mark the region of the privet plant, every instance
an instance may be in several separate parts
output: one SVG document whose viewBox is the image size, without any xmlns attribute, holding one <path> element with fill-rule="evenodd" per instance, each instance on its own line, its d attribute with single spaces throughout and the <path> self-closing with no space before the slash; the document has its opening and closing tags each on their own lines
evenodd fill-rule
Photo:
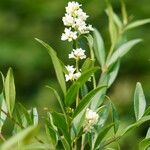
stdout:
<svg viewBox="0 0 150 150">
<path fill-rule="evenodd" d="M 120 62 L 123 57 L 130 49 L 141 41 L 141 39 L 135 39 L 129 40 L 125 37 L 127 31 L 139 26 L 150 22 L 150 19 L 139 20 L 132 22 L 128 22 L 128 18 L 124 2 L 121 1 L 122 20 L 114 11 L 110 4 L 106 1 L 107 5 L 106 13 L 108 17 L 110 40 L 111 44 L 110 49 L 106 51 L 104 42 L 102 37 L 98 30 L 87 24 L 86 20 L 89 16 L 81 9 L 82 5 L 75 1 L 69 2 L 66 8 L 66 13 L 62 20 L 65 27 L 64 32 L 61 37 L 61 41 L 72 42 L 72 50 L 69 55 L 69 59 L 73 59 L 73 64 L 64 64 L 57 56 L 56 52 L 46 43 L 38 39 L 35 39 L 46 48 L 52 60 L 58 81 L 59 84 L 62 90 L 62 96 L 56 90 L 51 87 L 47 86 L 55 95 L 59 103 L 62 112 L 51 111 L 47 108 L 45 119 L 40 122 L 38 112 L 36 108 L 28 110 L 21 104 L 15 101 L 16 97 L 13 73 L 11 67 L 8 72 L 5 78 L 1 72 L 3 84 L 3 89 L 0 98 L 1 105 L 0 110 L 0 128 L 1 132 L 0 137 L 2 142 L 0 150 L 27 150 L 38 149 L 53 150 L 57 149 L 74 150 L 99 150 L 113 150 L 115 146 L 120 150 L 119 141 L 127 132 L 136 128 L 150 119 L 150 107 L 147 108 L 145 98 L 141 84 L 137 82 L 134 95 L 134 104 L 135 122 L 125 128 L 121 129 L 119 127 L 120 123 L 117 110 L 111 99 L 107 94 L 107 92 L 116 78 L 120 67 Z M 150 128 L 149 128 L 146 136 L 139 144 L 139 150 L 146 150 L 150 145 Z M 12 137 L 7 138 L 3 132 L 3 127 L 7 119 L 12 125 Z M 83 48 L 82 40 L 86 41 L 87 47 Z M 38 134 L 41 127 L 42 133 Z"/>
</svg>

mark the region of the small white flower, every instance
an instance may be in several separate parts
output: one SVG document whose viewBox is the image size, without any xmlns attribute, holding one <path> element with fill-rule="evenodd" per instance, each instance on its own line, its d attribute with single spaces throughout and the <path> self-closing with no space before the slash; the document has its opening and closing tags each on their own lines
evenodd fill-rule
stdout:
<svg viewBox="0 0 150 150">
<path fill-rule="evenodd" d="M 78 19 L 79 18 L 83 21 L 87 21 L 85 20 L 89 17 L 85 12 L 84 13 L 82 9 L 78 9 L 77 12 Z"/>
<path fill-rule="evenodd" d="M 61 40 L 66 41 L 64 40 L 68 40 L 70 42 L 73 40 L 77 39 L 77 33 L 78 32 L 74 31 L 75 32 L 71 31 L 71 28 L 67 29 L 69 28 L 65 28 L 65 30 L 61 37 Z"/>
<path fill-rule="evenodd" d="M 65 15 L 62 19 L 65 26 L 73 26 L 74 24 L 74 18 L 69 14 L 65 14 Z"/>
<path fill-rule="evenodd" d="M 69 53 L 69 58 L 80 59 L 85 59 L 86 57 L 85 52 L 86 51 L 81 48 L 76 48 L 78 49 L 73 49 L 73 53 L 72 51 L 70 55 Z"/>
<path fill-rule="evenodd" d="M 84 130 L 87 131 L 89 131 L 93 126 L 94 125 L 98 122 L 99 115 L 95 112 L 92 110 L 88 108 L 87 107 L 85 116 L 86 122 Z"/>
<path fill-rule="evenodd" d="M 65 66 L 68 72 L 69 73 L 65 74 L 65 77 L 66 81 L 70 81 L 69 80 L 73 81 L 78 79 L 81 75 L 81 73 L 79 72 L 74 73 L 76 69 L 77 68 L 72 67 L 74 66 L 67 65 L 69 66 Z"/>
<path fill-rule="evenodd" d="M 68 74 L 72 73 L 73 74 L 74 73 L 76 69 L 71 65 L 72 66 L 68 65 L 66 66 L 65 66 L 68 72 Z"/>
<path fill-rule="evenodd" d="M 69 2 L 67 7 L 66 8 L 66 12 L 69 14 L 75 14 L 73 13 L 79 9 L 81 5 L 77 2 L 72 1 L 74 2 Z"/>
</svg>

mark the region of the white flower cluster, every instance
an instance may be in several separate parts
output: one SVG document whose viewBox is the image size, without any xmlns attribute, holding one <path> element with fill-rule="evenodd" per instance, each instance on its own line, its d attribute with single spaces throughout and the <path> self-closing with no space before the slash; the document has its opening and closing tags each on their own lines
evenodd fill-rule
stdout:
<svg viewBox="0 0 150 150">
<path fill-rule="evenodd" d="M 61 40 L 66 41 L 64 40 L 68 40 L 70 42 L 73 40 L 77 39 L 80 34 L 85 34 L 91 32 L 89 31 L 93 31 L 93 29 L 91 25 L 87 25 L 86 22 L 86 21 L 89 16 L 80 8 L 82 6 L 77 2 L 72 1 L 74 2 L 69 2 L 67 7 L 66 8 L 66 13 L 65 15 L 62 19 L 65 26 L 69 27 L 70 28 L 65 28 L 64 32 L 61 37 Z"/>
<path fill-rule="evenodd" d="M 76 48 L 78 49 L 72 49 L 74 50 L 70 53 L 72 54 L 69 54 L 69 58 L 73 58 L 77 60 L 78 58 L 78 60 L 81 59 L 85 59 L 86 57 L 85 52 L 86 51 L 81 48 Z"/>
<path fill-rule="evenodd" d="M 77 80 L 81 75 L 81 72 L 77 72 L 75 73 L 76 70 L 77 69 L 72 66 L 68 65 L 67 67 L 66 65 L 66 68 L 68 72 L 68 74 L 65 74 L 66 81 L 72 80 L 71 81 Z"/>
<path fill-rule="evenodd" d="M 90 131 L 88 130 L 92 129 L 93 125 L 95 125 L 98 121 L 99 115 L 95 112 L 92 110 L 88 108 L 87 107 L 85 117 L 86 121 L 84 130 L 86 131 Z"/>
<path fill-rule="evenodd" d="M 81 72 L 77 70 L 77 69 L 72 66 L 68 65 L 67 67 L 66 65 L 66 68 L 68 72 L 69 73 L 65 74 L 66 81 L 72 80 L 71 81 L 77 80 L 81 75 Z M 81 48 L 76 48 L 78 49 L 72 49 L 74 50 L 70 53 L 72 54 L 69 54 L 69 58 L 72 58 L 78 61 L 80 59 L 85 59 L 86 57 L 85 52 L 86 51 Z"/>
</svg>

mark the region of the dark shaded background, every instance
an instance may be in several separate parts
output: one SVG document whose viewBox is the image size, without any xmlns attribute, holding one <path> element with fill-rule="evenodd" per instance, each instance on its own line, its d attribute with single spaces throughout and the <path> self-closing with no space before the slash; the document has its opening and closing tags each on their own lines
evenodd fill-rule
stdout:
<svg viewBox="0 0 150 150">
<path fill-rule="evenodd" d="M 50 85 L 60 90 L 56 80 L 55 73 L 50 58 L 45 49 L 40 46 L 34 39 L 36 37 L 47 42 L 58 52 L 58 56 L 64 60 L 65 64 L 67 64 L 67 58 L 72 46 L 66 42 L 61 41 L 60 38 L 64 28 L 62 21 L 62 17 L 65 12 L 66 0 L 0 0 L 0 69 L 5 75 L 8 68 L 11 66 L 14 71 L 17 93 L 17 99 L 23 103 L 29 108 L 32 106 L 38 106 L 39 108 L 50 107 L 51 109 L 55 108 L 57 104 L 54 97 L 46 87 L 45 89 L 45 85 Z M 123 59 L 118 77 L 110 91 L 110 94 L 120 113 L 120 117 L 124 122 L 124 124 L 129 124 L 129 122 L 134 120 L 133 109 L 133 94 L 136 82 L 139 81 L 142 83 L 147 101 L 150 105 L 150 35 L 150 25 L 148 24 L 128 32 L 128 38 L 141 38 L 145 40 L 132 49 L 128 55 Z M 108 22 L 107 17 L 104 11 L 105 7 L 104 0 L 77 0 L 83 4 L 83 8 L 90 17 L 88 20 L 91 24 L 99 29 L 105 40 L 106 47 L 108 47 L 109 41 L 107 26 Z M 150 0 L 126 0 L 127 9 L 129 15 L 133 20 L 146 18 L 150 17 Z M 137 132 L 131 133 L 129 137 L 125 138 L 123 142 L 123 144 L 126 149 L 136 149 L 136 146 L 132 144 L 140 139 L 138 137 L 144 136 L 147 128 L 150 123 L 144 125 L 144 129 L 141 129 Z M 112 0 L 113 6 L 116 13 L 120 15 L 120 7 L 119 0 Z M 125 142 L 127 139 L 134 142 Z"/>
</svg>

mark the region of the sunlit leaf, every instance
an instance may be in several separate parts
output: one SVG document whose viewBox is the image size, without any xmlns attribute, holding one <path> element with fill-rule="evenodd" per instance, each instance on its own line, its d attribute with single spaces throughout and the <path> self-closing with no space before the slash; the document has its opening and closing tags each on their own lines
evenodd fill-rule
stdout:
<svg viewBox="0 0 150 150">
<path fill-rule="evenodd" d="M 64 78 L 62 64 L 61 65 L 60 61 L 57 56 L 55 51 L 46 43 L 36 38 L 37 41 L 41 44 L 47 49 L 49 54 L 51 57 L 55 70 L 58 81 L 61 87 L 64 94 L 66 93 L 66 83 Z"/>
<path fill-rule="evenodd" d="M 77 116 L 81 111 L 87 107 L 88 107 L 88 105 L 92 99 L 93 96 L 99 91 L 103 88 L 107 86 L 100 86 L 102 87 L 97 87 L 99 88 L 94 89 L 91 91 L 84 97 L 83 98 L 76 109 L 74 113 L 73 117 Z"/>
<path fill-rule="evenodd" d="M 136 120 L 139 120 L 144 114 L 146 107 L 146 102 L 143 90 L 141 84 L 142 83 L 137 83 L 134 95 L 134 109 Z"/>
<path fill-rule="evenodd" d="M 120 61 L 118 61 L 118 63 L 117 61 L 115 65 L 114 63 L 114 65 L 110 71 L 109 70 L 108 77 L 108 87 L 110 87 L 112 85 L 116 78 L 117 77 L 120 66 Z"/>
<path fill-rule="evenodd" d="M 105 63 L 105 49 L 103 39 L 100 33 L 97 29 L 94 29 L 93 35 L 94 37 L 94 51 L 97 59 L 101 66 L 103 66 Z"/>
<path fill-rule="evenodd" d="M 122 57 L 135 45 L 140 42 L 141 42 L 141 39 L 134 39 L 136 40 L 132 40 L 127 42 L 123 44 L 114 52 L 110 58 L 109 60 L 108 58 L 107 65 L 108 66 L 109 66 L 116 62 L 118 60 Z"/>
<path fill-rule="evenodd" d="M 21 144 L 26 143 L 35 135 L 35 131 L 37 130 L 37 126 L 31 126 L 23 130 L 17 134 L 13 136 L 5 142 L 4 143 L 1 147 L 1 150 L 9 150 L 15 148 L 13 147 L 18 145 L 18 143 L 23 143 Z"/>
<path fill-rule="evenodd" d="M 126 30 L 132 29 L 145 24 L 150 23 L 150 18 L 146 19 L 144 19 L 135 21 L 129 24 L 125 27 L 125 31 Z"/>
<path fill-rule="evenodd" d="M 1 132 L 2 128 L 7 117 L 7 115 L 4 112 L 6 112 L 7 113 L 7 106 L 6 106 L 6 103 L 4 99 L 3 93 L 0 94 L 1 110 L 0 110 L 0 132 Z M 4 112 L 3 112 L 4 111 Z"/>
<path fill-rule="evenodd" d="M 11 68 L 10 67 L 7 73 L 7 76 L 6 76 L 4 89 L 5 93 L 5 98 L 9 114 L 11 115 L 9 116 L 12 116 L 13 110 L 14 108 L 16 95 L 15 86 L 13 74 L 13 72 Z"/>
<path fill-rule="evenodd" d="M 114 125 L 114 132 L 116 133 L 118 131 L 119 125 L 119 115 L 115 106 L 112 102 L 111 104 L 112 108 L 112 118 Z"/>
<path fill-rule="evenodd" d="M 54 125 L 63 133 L 64 137 L 70 146 L 71 141 L 69 132 L 69 128 L 64 115 L 59 113 L 54 112 L 50 113 L 52 114 Z"/>
<path fill-rule="evenodd" d="M 101 131 L 99 132 L 94 145 L 94 149 L 97 149 L 99 147 L 102 140 L 106 135 L 113 125 L 114 124 L 111 124 L 101 129 Z"/>
<path fill-rule="evenodd" d="M 149 116 L 145 116 L 140 119 L 135 123 L 130 125 L 124 129 L 122 130 L 120 135 L 122 136 L 131 130 L 132 130 L 138 127 L 142 124 L 150 120 L 150 114 Z"/>
<path fill-rule="evenodd" d="M 56 97 L 59 103 L 63 113 L 65 114 L 64 105 L 59 95 L 55 89 L 49 86 L 46 86 L 51 90 L 52 90 Z"/>
</svg>

